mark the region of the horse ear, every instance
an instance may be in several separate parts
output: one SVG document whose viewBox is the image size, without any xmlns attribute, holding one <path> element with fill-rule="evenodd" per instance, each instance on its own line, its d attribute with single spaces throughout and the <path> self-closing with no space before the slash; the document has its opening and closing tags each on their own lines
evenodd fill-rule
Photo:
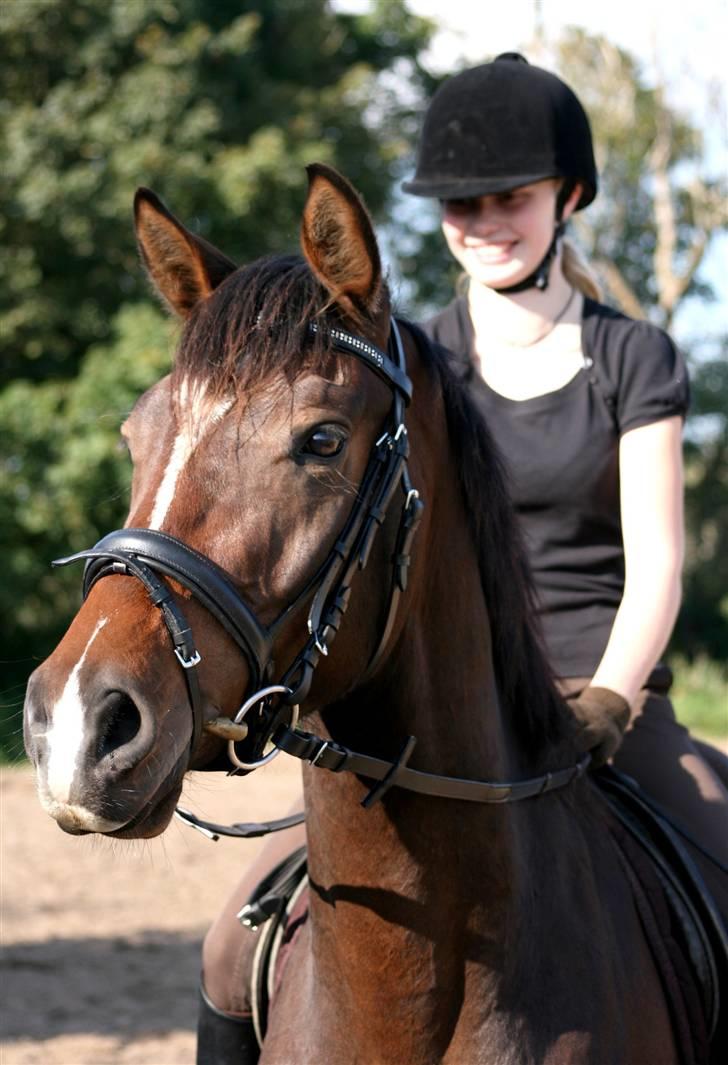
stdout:
<svg viewBox="0 0 728 1065">
<path fill-rule="evenodd" d="M 372 319 L 381 307 L 383 288 L 381 266 L 378 248 L 371 221 L 362 201 L 349 182 L 333 169 L 322 164 L 307 165 L 309 187 L 301 228 L 301 243 L 304 254 L 315 275 L 349 317 L 360 318 L 363 314 Z"/>
<path fill-rule="evenodd" d="M 151 190 L 141 187 L 136 193 L 134 203 L 135 227 L 139 248 L 146 269 L 158 292 L 173 311 L 182 317 L 187 317 L 196 305 L 210 294 L 236 268 L 235 264 L 204 239 L 191 233 L 178 221 Z"/>
</svg>

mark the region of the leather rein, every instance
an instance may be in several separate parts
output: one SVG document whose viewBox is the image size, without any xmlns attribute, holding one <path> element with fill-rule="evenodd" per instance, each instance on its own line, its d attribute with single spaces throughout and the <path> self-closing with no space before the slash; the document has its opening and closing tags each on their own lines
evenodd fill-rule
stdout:
<svg viewBox="0 0 728 1065">
<path fill-rule="evenodd" d="M 53 562 L 60 567 L 84 559 L 83 599 L 99 580 L 111 574 L 134 576 L 144 585 L 152 604 L 160 610 L 186 682 L 193 723 L 190 750 L 190 760 L 205 729 L 227 737 L 231 774 L 260 767 L 282 751 L 321 769 L 351 772 L 376 781 L 361 804 L 368 808 L 394 786 L 425 795 L 483 803 L 510 803 L 564 787 L 582 775 L 591 761 L 589 753 L 573 766 L 523 781 L 496 783 L 437 775 L 411 769 L 407 764 L 417 740 L 410 735 L 394 762 L 371 757 L 297 729 L 298 707 L 308 693 L 320 658 L 327 655 L 348 605 L 353 577 L 366 566 L 377 531 L 383 525 L 398 486 L 404 496 L 394 551 L 387 618 L 365 674 L 370 675 L 380 662 L 392 632 L 401 595 L 406 589 L 411 546 L 424 505 L 410 480 L 407 464 L 409 448 L 403 413 L 413 394 L 398 326 L 392 318 L 387 354 L 366 340 L 338 328 L 328 328 L 326 335 L 335 350 L 358 358 L 388 383 L 393 396 L 385 430 L 373 447 L 353 508 L 322 567 L 269 627 L 262 624 L 242 598 L 227 573 L 208 558 L 171 535 L 158 530 L 126 528 L 109 533 L 92 548 Z M 197 669 L 201 659 L 190 626 L 165 577 L 177 581 L 214 616 L 239 647 L 249 667 L 252 693 L 232 720 L 206 722 Z M 278 683 L 272 683 L 274 642 L 283 624 L 308 601 L 308 639 Z M 303 820 L 303 814 L 259 824 L 216 825 L 178 808 L 177 817 L 215 840 L 220 834 L 247 838 L 286 828 Z"/>
</svg>

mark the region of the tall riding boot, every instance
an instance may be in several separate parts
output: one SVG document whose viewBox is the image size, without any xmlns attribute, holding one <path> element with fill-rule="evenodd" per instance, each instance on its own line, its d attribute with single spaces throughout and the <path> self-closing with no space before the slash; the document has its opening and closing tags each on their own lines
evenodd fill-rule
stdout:
<svg viewBox="0 0 728 1065">
<path fill-rule="evenodd" d="M 256 1065 L 259 1059 L 260 1050 L 255 1034 L 252 1018 L 232 1016 L 217 1009 L 208 998 L 201 985 L 199 1000 L 196 1065 Z"/>
</svg>

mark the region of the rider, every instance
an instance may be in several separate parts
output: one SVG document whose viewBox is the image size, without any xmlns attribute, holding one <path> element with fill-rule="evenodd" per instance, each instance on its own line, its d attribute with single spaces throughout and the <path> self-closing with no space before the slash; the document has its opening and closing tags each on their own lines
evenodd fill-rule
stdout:
<svg viewBox="0 0 728 1065">
<path fill-rule="evenodd" d="M 613 764 L 636 780 L 726 865 L 728 861 L 728 798 L 725 758 L 696 740 L 677 722 L 668 694 L 673 677 L 660 660 L 680 606 L 683 541 L 681 431 L 690 392 L 683 358 L 668 336 L 654 325 L 633 320 L 599 303 L 599 284 L 564 233 L 570 215 L 593 202 L 598 185 L 589 121 L 577 97 L 563 81 L 512 52 L 449 78 L 433 97 L 425 117 L 415 175 L 404 191 L 441 200 L 443 231 L 449 250 L 465 271 L 463 292 L 425 326 L 429 336 L 451 350 L 504 457 L 532 569 L 546 649 L 560 686 L 587 732 L 602 733 L 601 757 L 614 752 L 625 724 L 627 728 Z"/>
<path fill-rule="evenodd" d="M 597 284 L 563 232 L 569 216 L 595 199 L 597 182 L 589 122 L 576 96 L 561 80 L 512 53 L 449 79 L 433 98 L 425 119 L 416 175 L 405 191 L 442 200 L 442 226 L 449 249 L 465 270 L 468 289 L 425 327 L 432 337 L 450 349 L 507 462 L 534 573 L 546 646 L 562 690 L 585 729 L 585 743 L 605 758 L 614 751 L 626 723 L 626 734 L 614 761 L 690 828 L 704 845 L 728 865 L 728 797 L 717 752 L 695 742 L 677 722 L 668 695 L 671 673 L 660 661 L 679 607 L 683 536 L 681 430 L 689 398 L 683 359 L 667 335 L 649 323 L 632 321 L 600 304 Z M 204 942 L 198 1065 L 243 1061 L 250 1028 L 247 984 L 254 940 L 234 918 L 259 878 L 304 839 L 300 827 L 276 838 L 232 896 Z"/>
</svg>

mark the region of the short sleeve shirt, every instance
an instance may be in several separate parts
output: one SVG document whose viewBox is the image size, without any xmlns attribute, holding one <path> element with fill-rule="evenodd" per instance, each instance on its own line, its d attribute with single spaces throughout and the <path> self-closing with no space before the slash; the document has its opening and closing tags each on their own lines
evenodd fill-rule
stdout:
<svg viewBox="0 0 728 1065">
<path fill-rule="evenodd" d="M 582 321 L 583 368 L 559 390 L 524 400 L 512 400 L 490 389 L 474 367 L 474 335 L 466 301 L 461 296 L 424 326 L 428 335 L 453 353 L 477 407 L 482 412 L 504 460 L 534 579 L 543 632 L 551 663 L 557 676 L 592 676 L 603 654 L 624 589 L 624 554 L 621 530 L 619 488 L 619 438 L 628 430 L 675 415 L 685 416 L 689 400 L 688 378 L 683 358 L 668 336 L 650 323 L 636 321 L 586 298 Z"/>
</svg>

